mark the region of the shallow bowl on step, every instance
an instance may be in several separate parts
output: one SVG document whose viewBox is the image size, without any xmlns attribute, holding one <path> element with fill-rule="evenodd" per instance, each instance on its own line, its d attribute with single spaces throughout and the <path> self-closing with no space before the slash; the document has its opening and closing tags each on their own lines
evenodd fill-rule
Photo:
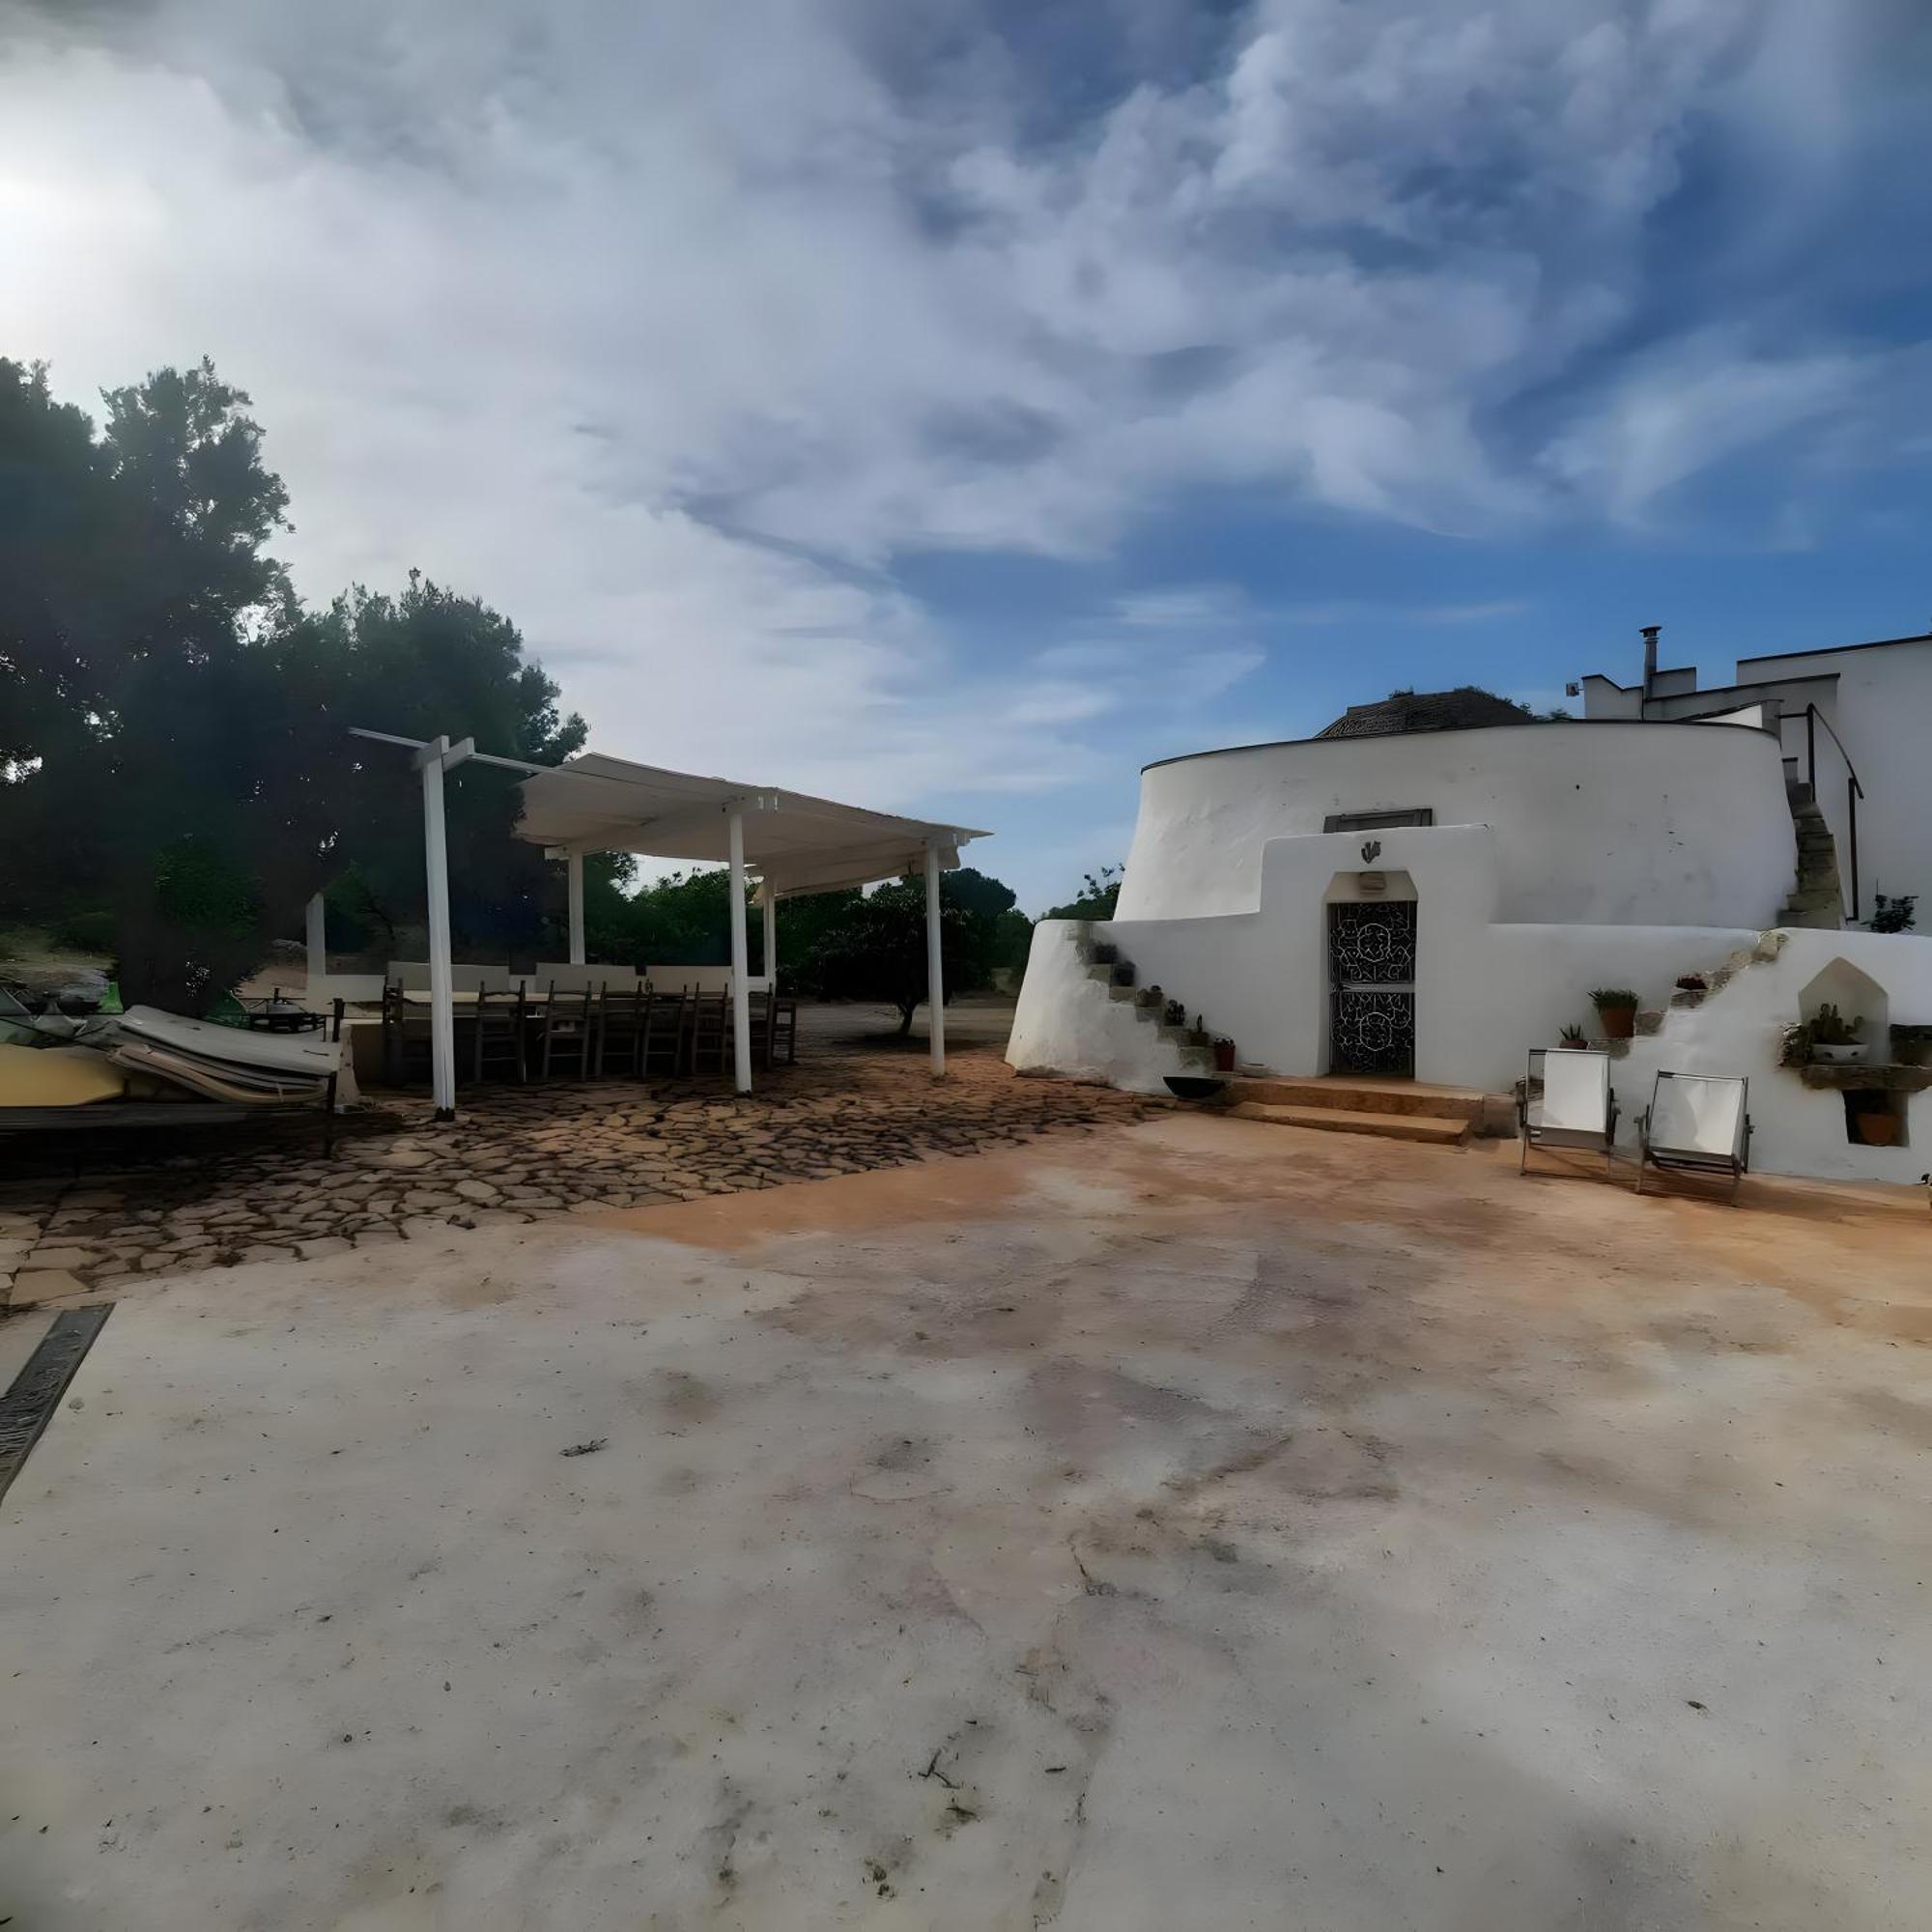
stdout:
<svg viewBox="0 0 1932 1932">
<path fill-rule="evenodd" d="M 1164 1076 L 1166 1086 L 1176 1097 L 1193 1100 L 1208 1099 L 1220 1093 L 1226 1084 L 1223 1079 L 1208 1076 Z"/>
</svg>

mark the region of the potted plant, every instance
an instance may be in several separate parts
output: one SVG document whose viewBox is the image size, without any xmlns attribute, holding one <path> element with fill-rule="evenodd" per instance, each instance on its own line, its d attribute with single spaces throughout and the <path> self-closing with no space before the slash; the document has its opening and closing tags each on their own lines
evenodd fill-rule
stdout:
<svg viewBox="0 0 1932 1932">
<path fill-rule="evenodd" d="M 1916 923 L 1917 894 L 1892 896 L 1877 893 L 1874 901 L 1874 910 L 1868 923 L 1868 929 L 1876 933 L 1902 933 L 1911 931 Z"/>
<path fill-rule="evenodd" d="M 1587 1049 L 1587 1041 L 1586 1037 L 1581 1027 L 1572 1024 L 1563 1027 L 1557 1044 L 1559 1049 L 1577 1050 Z"/>
<path fill-rule="evenodd" d="M 1640 1002 L 1638 993 L 1627 988 L 1599 988 L 1592 990 L 1589 996 L 1598 1014 L 1605 1037 L 1613 1039 L 1629 1039 L 1634 1036 L 1635 1017 Z"/>
<path fill-rule="evenodd" d="M 1214 1038 L 1213 1045 L 1214 1065 L 1218 1072 L 1232 1072 L 1236 1065 L 1236 1043 L 1231 1037 L 1222 1037 Z"/>
<path fill-rule="evenodd" d="M 1856 1061 L 1861 1057 L 1863 1049 L 1859 1037 L 1863 1022 L 1861 1017 L 1846 1021 L 1833 1004 L 1824 1003 L 1808 1023 L 1811 1057 L 1815 1061 L 1831 1064 Z"/>
</svg>

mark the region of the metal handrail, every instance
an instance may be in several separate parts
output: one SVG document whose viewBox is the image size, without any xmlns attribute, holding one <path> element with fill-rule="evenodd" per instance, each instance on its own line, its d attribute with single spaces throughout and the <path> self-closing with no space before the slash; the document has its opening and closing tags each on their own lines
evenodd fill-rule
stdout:
<svg viewBox="0 0 1932 1932">
<path fill-rule="evenodd" d="M 1848 753 L 1831 722 L 1812 701 L 1804 707 L 1806 730 L 1806 777 L 1816 798 L 1816 777 L 1815 725 L 1822 723 L 1839 753 L 1847 773 L 1847 824 L 1851 900 L 1850 918 L 1855 922 L 1859 919 L 1861 899 L 1858 855 L 1857 802 L 1866 796 Z"/>
</svg>

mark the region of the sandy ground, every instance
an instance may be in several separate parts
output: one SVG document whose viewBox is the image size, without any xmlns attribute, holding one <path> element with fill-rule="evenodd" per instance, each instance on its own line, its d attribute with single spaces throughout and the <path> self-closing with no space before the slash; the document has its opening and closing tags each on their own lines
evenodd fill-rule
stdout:
<svg viewBox="0 0 1932 1932">
<path fill-rule="evenodd" d="M 0 1514 L 0 1633 L 13 1664 L 0 1834 L 0 1916 L 24 1928 L 1442 1928 L 1922 1927 L 1932 1880 L 1927 1464 L 1932 1439 L 1932 1219 L 1918 1201 L 1760 1182 L 1750 1210 L 1516 1174 L 1507 1150 L 1441 1151 L 1174 1117 L 1009 1154 L 412 1246 L 407 1277 L 387 1250 L 174 1279 L 121 1304 Z"/>
</svg>

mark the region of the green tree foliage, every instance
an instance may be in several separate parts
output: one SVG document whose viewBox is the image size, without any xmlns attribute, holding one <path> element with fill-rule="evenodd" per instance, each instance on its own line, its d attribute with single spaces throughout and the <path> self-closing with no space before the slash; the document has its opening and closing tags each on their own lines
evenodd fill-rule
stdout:
<svg viewBox="0 0 1932 1932">
<path fill-rule="evenodd" d="M 999 971 L 1023 972 L 1031 942 L 1032 922 L 1016 910 L 1016 894 L 1003 882 L 969 867 L 944 874 L 941 881 L 942 906 L 958 908 L 967 919 L 965 949 L 960 965 L 961 990 L 977 990 L 992 983 Z"/>
<path fill-rule="evenodd" d="M 844 919 L 824 936 L 807 968 L 816 990 L 831 998 L 885 1001 L 899 1009 L 901 1037 L 909 1034 L 915 1009 L 927 996 L 925 891 L 923 881 L 904 880 L 882 886 L 848 908 Z M 960 906 L 941 904 L 942 969 L 948 997 L 961 986 L 971 943 L 972 921 Z"/>
<path fill-rule="evenodd" d="M 318 614 L 301 612 L 269 546 L 284 522 L 286 493 L 266 465 L 247 399 L 205 363 L 106 394 L 99 433 L 84 412 L 52 400 L 44 370 L 0 359 L 0 914 L 57 925 L 109 910 L 125 996 L 199 1011 L 261 961 L 272 935 L 298 929 L 302 900 L 357 861 L 352 894 L 374 924 L 422 901 L 418 785 L 400 752 L 355 753 L 346 728 L 361 722 L 413 735 L 472 732 L 494 749 L 548 757 L 582 742 L 582 721 L 557 719 L 554 687 L 523 657 L 516 631 L 493 611 L 416 580 L 394 601 L 357 592 Z M 510 844 L 510 776 L 478 767 L 450 781 L 451 850 L 459 929 L 467 937 L 537 929 L 550 885 L 540 855 Z"/>
<path fill-rule="evenodd" d="M 308 751 L 337 805 L 336 867 L 354 863 L 330 897 L 356 932 L 380 934 L 385 952 L 424 916 L 420 781 L 405 752 L 348 738 L 348 725 L 361 724 L 410 737 L 470 736 L 495 754 L 554 763 L 580 750 L 587 733 L 582 718 L 559 716 L 556 686 L 526 657 L 517 628 L 488 607 L 412 574 L 397 598 L 357 589 L 288 625 L 283 648 L 328 689 L 326 730 Z M 484 765 L 463 765 L 444 781 L 453 943 L 472 957 L 529 955 L 560 938 L 563 923 L 559 869 L 512 835 L 518 812 L 517 773 Z"/>
<path fill-rule="evenodd" d="M 0 731 L 6 738 L 3 842 L 26 856 L 8 883 L 36 911 L 69 912 L 79 882 L 113 909 L 124 980 L 135 994 L 194 1011 L 260 955 L 257 929 L 295 881 L 316 882 L 327 829 L 313 788 L 288 753 L 307 724 L 271 634 L 289 600 L 281 566 L 264 549 L 284 516 L 285 492 L 260 461 L 260 434 L 241 395 L 205 365 L 107 394 L 99 437 L 82 414 L 52 402 L 43 371 L 0 361 L 0 525 L 10 528 L 0 568 Z"/>
<path fill-rule="evenodd" d="M 898 1008 L 901 1037 L 909 1033 L 914 1010 L 927 996 L 926 904 L 924 880 L 907 877 L 869 894 L 824 895 L 823 930 L 805 952 L 795 977 L 803 987 L 827 997 L 885 1001 Z M 942 968 L 946 998 L 986 987 L 999 968 L 1024 965 L 1032 923 L 1014 910 L 1015 894 L 1002 882 L 968 867 L 944 874 L 941 884 Z M 781 954 L 784 953 L 788 905 L 781 917 Z"/>
<path fill-rule="evenodd" d="M 718 867 L 682 869 L 632 891 L 635 867 L 629 860 L 603 863 L 592 857 L 585 864 L 585 948 L 595 958 L 642 966 L 657 964 L 726 964 L 729 958 L 729 871 Z M 846 922 L 863 895 L 855 890 L 801 896 L 781 902 L 778 917 L 780 971 L 792 983 L 806 984 L 825 934 Z M 753 973 L 764 972 L 762 917 L 753 887 L 747 887 L 748 953 Z"/>
<path fill-rule="evenodd" d="M 1103 865 L 1097 873 L 1090 871 L 1083 876 L 1082 891 L 1072 902 L 1052 908 L 1044 917 L 1054 920 L 1110 921 L 1115 915 L 1123 868 L 1119 865 Z"/>
<path fill-rule="evenodd" d="M 597 859 L 585 859 L 586 948 L 597 958 L 642 967 L 658 963 L 719 965 L 729 960 L 729 870 L 716 867 L 680 869 L 631 893 L 624 890 L 637 869 L 633 861 L 614 864 Z M 753 971 L 761 971 L 762 924 L 748 886 L 748 949 Z"/>
</svg>

